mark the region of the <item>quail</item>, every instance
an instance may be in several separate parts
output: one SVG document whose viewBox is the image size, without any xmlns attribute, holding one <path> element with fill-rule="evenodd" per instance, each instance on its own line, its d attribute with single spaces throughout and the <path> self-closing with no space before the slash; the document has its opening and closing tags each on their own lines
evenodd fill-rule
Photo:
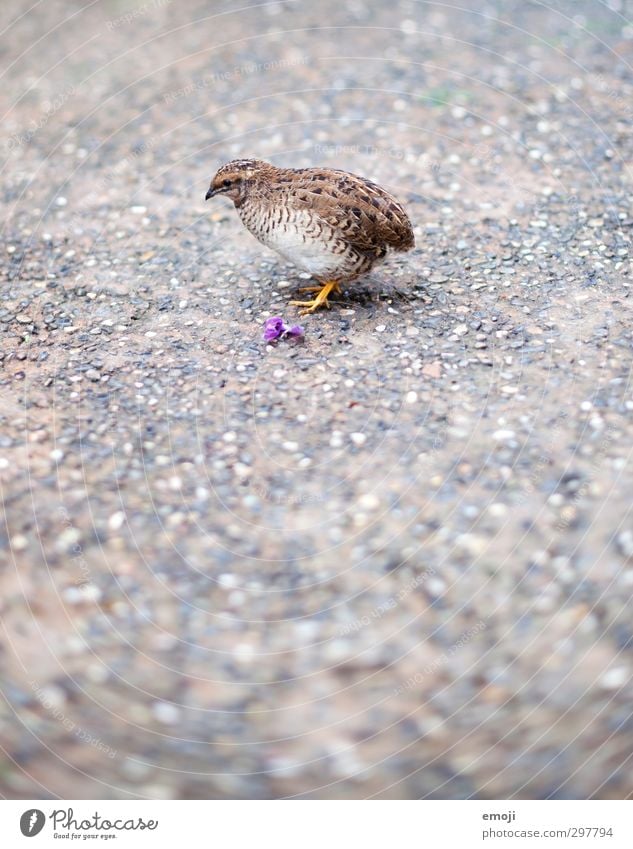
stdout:
<svg viewBox="0 0 633 849">
<path fill-rule="evenodd" d="M 224 164 L 213 178 L 204 200 L 223 194 L 232 200 L 244 226 L 261 242 L 313 276 L 319 285 L 298 290 L 315 294 L 310 300 L 289 302 L 309 314 L 322 306 L 329 307 L 328 296 L 341 293 L 341 286 L 368 272 L 392 250 L 407 251 L 415 246 L 412 225 L 403 207 L 392 195 L 372 181 L 345 171 L 318 167 L 295 169 L 277 167 L 260 159 L 237 159 Z"/>
</svg>

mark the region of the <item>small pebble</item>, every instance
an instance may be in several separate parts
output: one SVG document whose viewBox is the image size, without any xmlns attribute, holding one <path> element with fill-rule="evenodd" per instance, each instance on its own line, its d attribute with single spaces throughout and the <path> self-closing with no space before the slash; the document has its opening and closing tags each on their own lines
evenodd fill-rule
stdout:
<svg viewBox="0 0 633 849">
<path fill-rule="evenodd" d="M 600 681 L 602 688 L 609 690 L 616 690 L 622 688 L 631 678 L 631 674 L 627 668 L 623 666 L 611 668 L 603 675 Z"/>
<path fill-rule="evenodd" d="M 175 725 L 179 723 L 181 719 L 181 713 L 180 709 L 171 703 L 161 701 L 159 702 L 155 702 L 152 706 L 152 712 L 157 721 L 165 725 Z"/>
<path fill-rule="evenodd" d="M 125 521 L 126 517 L 124 512 L 118 511 L 110 516 L 108 522 L 108 526 L 111 530 L 116 531 L 120 529 L 123 525 Z"/>
<path fill-rule="evenodd" d="M 505 429 L 499 429 L 493 433 L 492 438 L 496 441 L 505 441 L 509 440 L 514 439 L 516 435 L 513 430 Z"/>
<path fill-rule="evenodd" d="M 380 505 L 380 500 L 376 494 L 372 493 L 366 493 L 360 497 L 359 502 L 358 501 L 360 507 L 365 510 L 376 510 Z"/>
</svg>

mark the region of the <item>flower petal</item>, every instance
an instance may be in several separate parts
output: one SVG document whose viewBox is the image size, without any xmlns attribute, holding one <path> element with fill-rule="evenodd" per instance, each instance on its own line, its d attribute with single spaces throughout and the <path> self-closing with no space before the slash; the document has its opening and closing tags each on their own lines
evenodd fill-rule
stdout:
<svg viewBox="0 0 633 849">
<path fill-rule="evenodd" d="M 286 329 L 286 333 L 288 336 L 297 337 L 304 335 L 304 328 L 299 325 L 295 325 Z"/>
<path fill-rule="evenodd" d="M 264 340 L 271 341 L 280 337 L 287 329 L 285 324 L 280 316 L 276 316 L 267 319 L 265 323 L 263 335 Z"/>
</svg>

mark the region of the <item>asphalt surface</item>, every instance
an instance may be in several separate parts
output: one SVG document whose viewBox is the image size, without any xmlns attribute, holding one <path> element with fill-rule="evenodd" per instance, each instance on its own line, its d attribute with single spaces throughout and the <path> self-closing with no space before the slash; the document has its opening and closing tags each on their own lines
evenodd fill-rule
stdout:
<svg viewBox="0 0 633 849">
<path fill-rule="evenodd" d="M 633 795 L 633 594 L 631 204 L 633 8 L 627 2 L 489 2 L 485 4 L 284 2 L 255 6 L 154 1 L 146 3 L 13 3 L 2 9 L 3 233 L 0 320 L 0 478 L 6 521 L 1 524 L 0 791 L 7 798 L 624 798 Z M 329 165 L 373 177 L 404 202 L 415 226 L 417 248 L 374 271 L 326 311 L 304 318 L 305 338 L 268 345 L 261 338 L 267 316 L 297 321 L 289 301 L 304 279 L 245 232 L 229 204 L 202 200 L 217 165 L 235 156 L 256 156 L 292 166 Z"/>
</svg>

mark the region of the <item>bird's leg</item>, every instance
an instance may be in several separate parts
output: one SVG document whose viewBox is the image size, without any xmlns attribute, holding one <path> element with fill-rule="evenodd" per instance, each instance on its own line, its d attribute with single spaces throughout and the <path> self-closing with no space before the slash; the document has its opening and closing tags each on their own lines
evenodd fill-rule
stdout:
<svg viewBox="0 0 633 849">
<path fill-rule="evenodd" d="M 304 287 L 298 289 L 297 292 L 320 292 L 324 286 L 328 283 L 316 286 Z M 340 294 L 341 292 L 340 284 L 336 281 L 332 281 L 333 285 L 332 291 L 336 294 Z"/>
<path fill-rule="evenodd" d="M 302 314 L 312 313 L 323 304 L 329 308 L 328 296 L 333 290 L 335 294 L 341 293 L 340 284 L 336 281 L 332 280 L 325 283 L 320 287 L 307 287 L 298 291 L 302 291 L 317 292 L 316 297 L 309 301 L 290 301 L 291 305 L 304 307 Z"/>
</svg>

